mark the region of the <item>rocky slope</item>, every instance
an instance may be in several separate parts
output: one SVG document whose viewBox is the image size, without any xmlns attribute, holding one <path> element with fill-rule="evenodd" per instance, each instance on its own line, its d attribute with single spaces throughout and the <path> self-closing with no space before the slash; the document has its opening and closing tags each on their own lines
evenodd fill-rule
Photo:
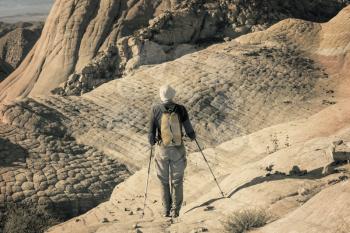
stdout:
<svg viewBox="0 0 350 233">
<path fill-rule="evenodd" d="M 201 213 L 201 208 L 195 208 L 194 219 L 184 215 L 184 224 L 172 226 L 187 230 L 202 218 L 209 229 L 220 231 L 219 223 L 211 220 L 224 216 L 234 209 L 239 209 L 253 198 L 261 198 L 262 205 L 277 204 L 273 211 L 280 218 L 294 210 L 299 202 L 293 193 L 302 185 L 317 190 L 328 187 L 328 179 L 339 181 L 338 176 L 324 177 L 319 174 L 319 168 L 330 163 L 323 153 L 333 140 L 341 138 L 347 141 L 349 82 L 347 70 L 349 66 L 349 47 L 350 35 L 344 32 L 348 32 L 350 8 L 346 8 L 337 17 L 325 24 L 312 23 L 300 20 L 285 20 L 262 32 L 256 32 L 229 42 L 218 44 L 160 65 L 145 66 L 128 74 L 125 78 L 109 82 L 80 97 L 45 96 L 15 101 L 1 108 L 0 118 L 2 122 L 0 136 L 3 140 L 5 159 L 1 168 L 1 202 L 27 200 L 54 205 L 61 202 L 74 207 L 83 200 L 71 214 L 86 210 L 91 203 L 97 203 L 112 191 L 114 185 L 122 181 L 129 174 L 127 169 L 119 164 L 126 164 L 129 170 L 137 171 L 144 166 L 148 155 L 146 137 L 148 114 L 151 105 L 159 100 L 157 96 L 159 85 L 170 82 L 178 91 L 177 100 L 188 107 L 200 140 L 203 144 L 214 149 L 207 151 L 226 192 L 232 194 L 230 199 L 219 201 L 217 207 L 219 211 Z M 109 232 L 111 228 L 128 229 L 140 219 L 123 209 L 131 207 L 134 214 L 139 206 L 143 187 L 139 184 L 144 178 L 144 170 L 137 173 L 125 183 L 117 187 L 111 201 L 92 211 L 80 220 L 75 220 L 52 230 L 59 232 L 74 232 L 78 231 Z M 199 192 L 188 191 L 187 210 L 217 197 L 217 191 L 210 181 L 210 177 L 198 155 L 192 154 L 188 172 L 187 188 L 196 181 Z M 273 163 L 277 171 L 288 174 L 294 165 L 312 172 L 306 177 L 272 176 L 277 179 L 257 187 L 251 184 L 261 183 L 266 172 L 263 168 Z M 152 232 L 169 227 L 168 223 L 158 217 L 159 203 L 154 203 L 148 213 L 152 218 L 145 220 L 143 227 Z M 106 217 L 110 220 L 126 218 L 122 223 L 108 224 L 107 229 L 99 223 Z M 251 187 L 248 191 L 242 190 L 237 197 L 234 190 L 242 185 Z M 291 203 L 275 201 L 280 197 L 295 197 Z M 303 119 L 253 133 L 266 127 L 303 118 Z M 283 190 L 273 194 L 273 198 L 267 198 L 270 194 L 268 190 Z M 18 156 L 11 156 L 11 148 L 17 148 Z M 152 199 L 157 199 L 157 190 L 152 188 Z M 243 137 L 218 146 L 218 145 L 237 136 Z M 277 147 L 273 143 L 275 136 L 279 142 Z M 29 186 L 24 185 L 25 181 L 33 184 Z M 263 185 L 272 186 L 266 190 Z M 225 209 L 229 204 L 233 209 Z M 334 62 L 328 64 L 331 57 Z"/>
<path fill-rule="evenodd" d="M 11 73 L 14 69 L 18 67 L 25 57 L 30 51 L 33 47 L 36 42 L 39 38 L 43 27 L 43 23 L 26 23 L 8 24 L 0 22 L 0 58 L 1 62 L 0 69 L 1 74 L 0 77 L 0 82 Z"/>
<path fill-rule="evenodd" d="M 319 21 L 327 20 L 349 2 L 337 0 L 327 1 L 320 0 L 311 2 L 307 1 L 283 1 L 279 0 L 269 1 L 202 1 L 198 0 L 178 1 L 163 0 L 159 1 L 143 0 L 134 1 L 128 0 L 117 2 L 111 0 L 105 1 L 82 0 L 75 2 L 70 0 L 56 1 L 47 22 L 42 36 L 23 64 L 4 82 L 0 86 L 1 94 L 0 101 L 11 100 L 19 96 L 33 96 L 52 93 L 64 95 L 79 95 L 87 92 L 104 82 L 117 78 L 141 65 L 156 64 L 177 58 L 223 38 L 233 38 L 251 31 L 261 30 L 284 18 L 295 17 Z"/>
<path fill-rule="evenodd" d="M 227 198 L 220 198 L 220 194 L 206 166 L 199 153 L 189 153 L 185 184 L 185 204 L 180 218 L 172 222 L 161 217 L 161 205 L 159 201 L 159 192 L 154 172 L 152 172 L 148 203 L 145 216 L 142 220 L 140 216 L 143 203 L 143 185 L 146 175 L 146 169 L 136 173 L 125 182 L 115 189 L 109 202 L 104 203 L 84 215 L 52 228 L 48 232 L 100 232 L 223 232 L 223 222 L 232 212 L 246 209 L 263 208 L 277 220 L 257 232 L 284 232 L 288 233 L 297 232 L 337 232 L 349 221 L 341 219 L 348 213 L 347 204 L 349 184 L 346 180 L 349 175 L 349 165 L 342 165 L 337 167 L 339 174 L 322 175 L 323 168 L 331 162 L 329 147 L 333 141 L 338 139 L 349 140 L 349 101 L 326 109 L 313 117 L 276 126 L 227 142 L 217 147 L 204 150 Z M 266 152 L 266 145 L 274 146 L 270 138 L 271 134 L 277 134 L 279 149 L 271 154 Z M 285 145 L 285 135 L 289 135 L 289 146 Z M 268 167 L 273 167 L 272 171 L 267 171 Z M 332 208 L 339 205 L 339 209 Z M 299 172 L 303 170 L 308 172 Z"/>
<path fill-rule="evenodd" d="M 125 166 L 112 159 L 107 158 L 104 154 L 91 147 L 77 143 L 67 132 L 66 126 L 62 125 L 63 117 L 60 113 L 51 109 L 44 109 L 38 104 L 24 102 L 20 105 L 26 109 L 23 113 L 18 107 L 11 110 L 14 116 L 22 113 L 24 117 L 16 120 L 21 126 L 17 127 L 1 124 L 0 129 L 0 185 L 1 189 L 0 196 L 0 207 L 13 202 L 17 203 L 22 201 L 35 204 L 46 205 L 65 218 L 73 216 L 86 211 L 107 198 L 116 184 L 121 182 L 130 174 Z"/>
<path fill-rule="evenodd" d="M 42 23 L 22 23 L 20 24 L 16 24 L 14 29 L 8 32 L 0 38 L 0 50 L 1 58 L 9 64 L 14 68 L 17 68 L 22 61 L 25 57 L 30 51 L 39 38 L 40 36 L 43 25 Z"/>
<path fill-rule="evenodd" d="M 219 48 L 230 51 L 226 46 L 234 46 L 236 52 L 243 47 L 253 54 L 248 47 L 261 45 L 275 47 L 279 44 L 288 45 L 295 50 L 301 50 L 326 68 L 328 75 L 327 89 L 316 85 L 315 90 L 322 90 L 331 95 L 333 106 L 320 108 L 310 107 L 316 111 L 312 116 L 267 128 L 243 137 L 237 138 L 205 151 L 216 174 L 228 198 L 223 199 L 219 198 L 219 193 L 199 153 L 190 153 L 185 184 L 186 203 L 179 221 L 171 222 L 160 217 L 160 203 L 153 201 L 159 199 L 155 176 L 151 178 L 150 196 L 145 218 L 141 220 L 139 211 L 142 206 L 143 187 L 139 184 L 145 181 L 145 169 L 139 171 L 122 184 L 116 187 L 110 201 L 103 204 L 84 215 L 51 229 L 47 232 L 125 232 L 129 231 L 144 232 L 215 232 L 223 232 L 221 221 L 234 211 L 249 208 L 264 208 L 274 216 L 274 222 L 256 232 L 347 232 L 349 223 L 347 218 L 349 193 L 348 180 L 350 166 L 343 164 L 333 167 L 338 173 L 327 172 L 324 168 L 332 162 L 332 142 L 341 139 L 349 145 L 350 136 L 349 101 L 349 77 L 347 71 L 350 60 L 348 44 L 350 40 L 349 28 L 350 8 L 346 8 L 335 18 L 324 25 L 297 20 L 287 20 L 275 25 L 266 31 L 248 35 L 229 43 L 212 47 L 169 63 L 169 68 L 163 70 L 162 77 L 156 78 L 159 82 L 165 81 L 163 77 L 176 76 L 173 80 L 182 78 L 171 69 L 176 63 L 187 64 L 180 61 L 197 57 L 197 64 L 202 64 L 205 59 L 215 61 L 208 53 L 213 47 L 218 56 L 223 57 Z M 105 97 L 118 96 L 120 100 L 125 94 L 123 85 L 129 78 L 106 84 L 86 96 L 92 101 L 99 91 L 106 93 Z M 162 65 L 143 69 L 132 74 L 133 82 L 137 82 L 136 76 L 142 72 L 145 81 L 153 78 Z M 113 95 L 107 95 L 106 90 L 115 83 Z M 249 118 L 249 114 L 242 113 L 237 119 Z M 292 100 L 293 111 L 298 111 L 301 105 L 294 105 Z M 274 96 L 279 90 L 273 89 L 268 95 Z M 193 117 L 196 121 L 201 114 L 194 112 Z M 292 112 L 282 114 L 280 109 L 271 114 L 279 112 L 285 117 Z M 306 81 L 303 72 L 298 78 Z M 256 78 L 255 85 L 262 86 Z M 220 71 L 225 69 L 221 66 L 217 66 Z M 326 62 L 335 57 L 332 63 Z M 262 111 L 259 116 L 267 115 Z M 222 103 L 229 103 L 229 98 Z M 258 92 L 251 90 L 252 95 Z M 350 150 L 347 145 L 346 154 Z M 306 100 L 303 104 L 313 101 Z M 330 104 L 326 99 L 323 103 Z M 234 132 L 231 128 L 226 131 Z M 205 98 L 205 91 L 201 98 Z M 243 95 L 243 99 L 250 99 Z M 152 75 L 145 76 L 146 72 Z M 257 122 L 254 118 L 251 123 Z M 192 188 L 195 183 L 196 189 Z"/>
<path fill-rule="evenodd" d="M 210 146 L 230 139 L 234 136 L 246 134 L 277 123 L 311 115 L 335 101 L 333 90 L 328 88 L 335 82 L 324 73 L 319 65 L 309 58 L 300 50 L 296 50 L 277 42 L 270 44 L 242 45 L 234 41 L 227 43 L 216 45 L 174 61 L 151 67 L 144 67 L 120 80 L 112 81 L 81 97 L 43 97 L 32 99 L 27 102 L 38 102 L 45 107 L 55 109 L 64 115 L 67 119 L 66 123 L 72 134 L 78 141 L 95 147 L 119 159 L 132 167 L 140 168 L 146 156 L 143 149 L 146 145 L 147 117 L 151 105 L 158 101 L 158 87 L 164 83 L 171 83 L 178 91 L 178 101 L 188 106 L 198 133 L 203 141 Z M 4 107 L 2 111 L 2 119 L 4 123 L 21 127 L 29 120 L 18 113 L 13 109 L 25 110 L 25 108 L 15 103 Z M 256 72 L 257 66 L 260 72 Z M 131 157 L 127 154 L 136 155 Z"/>
<path fill-rule="evenodd" d="M 8 76 L 13 70 L 13 68 L 8 64 L 4 61 L 0 59 L 0 82 Z"/>
</svg>

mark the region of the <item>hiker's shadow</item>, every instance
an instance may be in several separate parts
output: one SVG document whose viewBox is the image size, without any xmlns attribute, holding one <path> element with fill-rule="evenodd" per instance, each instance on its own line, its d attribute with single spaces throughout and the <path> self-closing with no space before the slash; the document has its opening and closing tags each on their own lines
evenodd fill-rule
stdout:
<svg viewBox="0 0 350 233">
<path fill-rule="evenodd" d="M 200 205 L 193 207 L 185 212 L 186 213 L 187 213 L 196 209 L 206 206 L 208 206 L 213 203 L 219 200 L 226 198 L 227 197 L 217 197 L 219 198 L 214 198 L 209 200 L 205 202 Z"/>
<path fill-rule="evenodd" d="M 25 149 L 21 146 L 17 144 L 15 144 L 10 141 L 6 139 L 0 138 L 0 168 L 3 167 L 10 167 L 23 165 L 26 161 L 27 156 L 28 158 L 28 153 L 26 149 Z"/>
<path fill-rule="evenodd" d="M 288 175 L 284 173 L 276 171 L 276 172 L 272 174 L 268 174 L 265 176 L 260 176 L 255 178 L 247 183 L 244 184 L 236 188 L 227 195 L 224 197 L 220 197 L 211 199 L 207 201 L 200 205 L 194 207 L 185 212 L 186 213 L 201 207 L 207 206 L 219 200 L 226 198 L 231 198 L 234 194 L 243 189 L 247 188 L 264 183 L 265 182 L 275 181 L 287 179 L 306 179 L 311 180 L 320 179 L 328 175 L 329 174 L 324 174 L 324 167 L 322 167 L 309 171 L 302 171 L 298 166 L 294 166 L 291 170 Z M 334 162 L 329 165 L 334 169 L 335 169 L 340 166 L 345 164 L 345 162 Z"/>
<path fill-rule="evenodd" d="M 234 194 L 243 189 L 266 182 L 282 180 L 287 179 L 304 179 L 311 180 L 320 179 L 330 174 L 324 173 L 324 168 L 326 167 L 322 167 L 309 171 L 302 171 L 298 166 L 294 166 L 291 170 L 288 175 L 284 173 L 278 171 L 272 174 L 268 174 L 265 176 L 260 176 L 255 178 L 249 182 L 236 188 L 228 194 L 228 198 L 232 197 Z M 345 164 L 345 162 L 333 162 L 328 166 L 332 166 L 333 170 L 334 170 L 338 167 Z"/>
</svg>

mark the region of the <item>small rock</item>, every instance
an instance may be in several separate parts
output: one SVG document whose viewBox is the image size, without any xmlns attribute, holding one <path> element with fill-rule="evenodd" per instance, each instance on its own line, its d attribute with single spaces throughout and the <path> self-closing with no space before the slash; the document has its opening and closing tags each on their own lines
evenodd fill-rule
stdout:
<svg viewBox="0 0 350 233">
<path fill-rule="evenodd" d="M 124 212 L 125 210 L 126 212 L 131 210 L 128 208 L 124 208 Z"/>
<path fill-rule="evenodd" d="M 129 215 L 134 215 L 133 211 L 131 211 L 130 210 Z"/>
<path fill-rule="evenodd" d="M 300 196 L 304 196 L 308 194 L 309 192 L 309 190 L 303 187 L 302 187 L 298 189 L 298 195 Z"/>
<path fill-rule="evenodd" d="M 208 232 L 208 229 L 204 227 L 200 227 L 198 228 L 193 230 L 189 233 L 197 233 Z"/>
<path fill-rule="evenodd" d="M 292 176 L 302 176 L 307 174 L 307 170 L 302 170 L 297 166 L 293 166 L 292 170 L 290 170 L 289 175 Z"/>
<path fill-rule="evenodd" d="M 107 219 L 107 218 L 103 218 L 101 221 L 101 223 L 106 223 L 110 221 Z"/>
<path fill-rule="evenodd" d="M 157 203 L 157 200 L 154 200 L 153 203 Z"/>
<path fill-rule="evenodd" d="M 215 209 L 215 207 L 213 206 L 208 206 L 203 210 L 206 211 L 211 211 Z"/>
<path fill-rule="evenodd" d="M 139 207 L 135 210 L 138 211 L 142 211 L 142 208 Z"/>
<path fill-rule="evenodd" d="M 341 175 L 343 176 L 339 176 L 339 180 L 341 181 L 345 181 L 349 179 L 350 178 L 346 175 Z"/>
<path fill-rule="evenodd" d="M 74 222 L 79 222 L 81 220 L 78 218 L 74 220 L 76 221 Z"/>
<path fill-rule="evenodd" d="M 271 164 L 265 168 L 266 171 L 270 172 L 274 171 L 273 170 L 274 165 L 272 164 Z"/>
</svg>

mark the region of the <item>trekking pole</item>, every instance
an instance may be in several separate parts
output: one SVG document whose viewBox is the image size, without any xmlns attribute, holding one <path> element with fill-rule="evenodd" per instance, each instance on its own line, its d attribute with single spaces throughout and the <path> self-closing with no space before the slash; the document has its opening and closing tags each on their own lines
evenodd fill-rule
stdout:
<svg viewBox="0 0 350 233">
<path fill-rule="evenodd" d="M 142 219 L 144 216 L 144 214 L 146 206 L 147 197 L 149 182 L 150 173 L 151 163 L 153 155 L 152 156 L 153 146 L 151 146 L 150 153 L 148 168 L 146 185 L 145 190 L 144 201 L 144 205 L 142 215 Z"/>
<path fill-rule="evenodd" d="M 219 185 L 219 184 L 211 168 L 208 161 L 205 156 L 196 138 L 195 141 L 205 161 L 213 177 L 215 182 L 216 182 L 216 184 L 220 191 L 223 198 L 224 197 L 225 199 L 225 196 L 222 190 Z"/>
</svg>

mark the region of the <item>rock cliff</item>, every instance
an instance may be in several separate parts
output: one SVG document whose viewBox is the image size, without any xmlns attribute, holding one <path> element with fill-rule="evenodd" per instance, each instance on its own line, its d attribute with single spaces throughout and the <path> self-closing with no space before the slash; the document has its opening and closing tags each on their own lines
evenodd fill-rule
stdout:
<svg viewBox="0 0 350 233">
<path fill-rule="evenodd" d="M 219 221 L 233 211 L 241 209 L 245 206 L 265 208 L 272 212 L 278 220 L 260 231 L 292 229 L 288 219 L 300 221 L 302 210 L 308 212 L 325 200 L 338 206 L 340 202 L 331 199 L 336 191 L 342 194 L 342 200 L 347 201 L 347 186 L 342 188 L 350 169 L 344 163 L 335 168 L 342 174 L 322 174 L 323 167 L 329 165 L 328 148 L 333 141 L 341 139 L 349 141 L 349 108 L 350 78 L 349 74 L 350 8 L 345 8 L 329 22 L 318 23 L 295 19 L 286 19 L 263 31 L 258 31 L 219 43 L 213 44 L 217 35 L 228 37 L 225 26 L 201 26 L 195 30 L 199 16 L 203 13 L 206 22 L 218 13 L 208 16 L 208 12 L 225 9 L 222 5 L 218 8 L 215 2 L 143 1 L 74 1 L 63 0 L 56 2 L 40 39 L 21 66 L 0 85 L 3 100 L 0 111 L 0 208 L 4 203 L 25 201 L 48 206 L 69 216 L 75 216 L 106 200 L 114 189 L 112 199 L 83 216 L 51 229 L 50 232 L 128 232 L 136 223 L 146 232 L 162 232 L 169 230 L 184 232 L 203 226 L 213 232 L 223 232 Z M 160 202 L 149 203 L 146 219 L 141 223 L 137 214 L 140 210 L 145 172 L 144 168 L 149 153 L 146 139 L 148 116 L 151 105 L 158 102 L 158 88 L 165 83 L 170 83 L 178 92 L 175 100 L 187 106 L 201 144 L 209 149 L 205 152 L 229 198 L 217 200 L 217 191 L 204 164 L 192 143 L 185 141 L 190 151 L 186 182 L 186 206 L 178 224 L 173 225 L 159 216 Z M 329 232 L 327 227 L 317 219 L 325 219 L 322 207 L 316 216 L 310 216 L 307 224 L 299 223 L 300 233 L 312 228 L 316 232 Z M 153 201 L 159 197 L 153 176 L 149 195 Z M 323 22 L 327 13 L 317 18 L 311 9 L 302 12 Z M 52 87 L 63 96 L 35 95 L 49 93 Z M 245 4 L 249 1 L 226 1 L 221 4 Z M 124 78 L 98 85 L 119 75 Z M 91 92 L 78 96 L 66 96 L 72 94 L 80 94 L 94 88 Z M 327 222 L 339 223 L 338 215 Z M 260 9 L 262 5 L 252 5 L 251 9 Z M 208 200 L 211 207 L 216 211 L 207 211 Z M 20 95 L 33 97 L 16 99 Z M 348 210 L 342 207 L 342 216 Z M 272 166 L 272 173 L 265 169 Z M 189 189 L 195 184 L 197 189 Z M 128 178 L 126 182 L 114 187 Z"/>
<path fill-rule="evenodd" d="M 81 0 L 76 2 L 69 0 L 62 0 L 55 3 L 46 23 L 43 33 L 38 43 L 21 66 L 4 82 L 0 86 L 1 93 L 0 100 L 11 100 L 19 96 L 33 96 L 52 93 L 64 95 L 78 95 L 88 92 L 106 81 L 120 77 L 126 73 L 142 65 L 156 64 L 177 58 L 185 54 L 202 48 L 216 41 L 225 38 L 233 38 L 252 31 L 261 30 L 282 19 L 293 17 L 318 21 L 325 21 L 337 13 L 347 2 L 338 0 L 326 1 L 318 0 L 311 3 L 307 1 L 247 1 L 243 0 L 209 1 L 192 0 L 184 1 L 175 1 L 165 0 L 159 1 L 143 0 L 103 1 Z"/>
<path fill-rule="evenodd" d="M 349 166 L 345 164 L 334 165 L 336 173 L 322 173 L 323 169 L 333 160 L 329 148 L 335 140 L 349 140 L 349 75 L 343 70 L 349 67 L 349 21 L 349 7 L 328 23 L 319 24 L 298 20 L 285 20 L 264 31 L 243 36 L 231 42 L 210 47 L 204 50 L 161 65 L 140 69 L 122 80 L 118 80 L 105 84 L 94 91 L 81 97 L 107 107 L 115 98 L 119 100 L 126 98 L 129 107 L 140 94 L 148 100 L 156 91 L 156 87 L 147 88 L 150 94 L 138 87 L 134 88 L 132 97 L 128 96 L 130 86 L 141 84 L 148 86 L 152 79 L 159 83 L 168 82 L 180 87 L 180 99 L 193 109 L 190 99 L 188 87 L 203 99 L 211 95 L 209 90 L 197 91 L 187 80 L 196 80 L 195 75 L 180 75 L 194 69 L 200 76 L 210 80 L 211 75 L 216 76 L 215 88 L 223 87 L 231 81 L 236 88 L 232 90 L 221 89 L 221 93 L 225 95 L 225 101 L 219 102 L 224 106 L 221 112 L 227 114 L 221 125 L 212 128 L 217 129 L 224 127 L 219 136 L 224 136 L 226 132 L 235 132 L 231 125 L 239 125 L 245 118 L 250 124 L 246 128 L 254 127 L 253 132 L 259 127 L 252 125 L 262 117 L 276 117 L 280 114 L 286 119 L 296 112 L 299 120 L 272 126 L 245 136 L 239 137 L 215 147 L 207 149 L 205 153 L 228 198 L 219 198 L 219 193 L 205 164 L 198 153 L 189 154 L 185 184 L 186 203 L 179 221 L 172 222 L 160 217 L 161 208 L 160 203 L 153 201 L 159 199 L 159 191 L 157 187 L 155 174 L 151 179 L 150 198 L 146 211 L 146 217 L 142 221 L 138 211 L 142 206 L 142 195 L 144 186 L 138 185 L 144 181 L 146 169 L 137 172 L 124 183 L 116 187 L 110 201 L 102 204 L 97 208 L 84 215 L 53 228 L 47 232 L 124 232 L 136 230 L 143 232 L 200 232 L 204 229 L 214 232 L 223 232 L 222 221 L 233 212 L 247 208 L 260 208 L 265 209 L 274 216 L 274 222 L 255 232 L 347 232 L 349 221 L 342 216 L 347 216 Z M 302 87 L 293 96 L 303 102 L 290 101 L 282 101 L 282 93 L 287 94 L 290 87 L 284 86 L 293 75 L 292 70 L 278 78 L 279 68 L 273 67 L 276 72 L 268 75 L 272 80 L 281 81 L 281 86 L 274 84 L 264 95 L 277 101 L 265 101 L 263 106 L 269 106 L 270 116 L 258 104 L 248 111 L 237 107 L 245 104 L 228 105 L 240 97 L 231 97 L 228 93 L 237 92 L 242 88 L 236 87 L 234 71 L 230 71 L 230 80 L 220 73 L 213 70 L 225 71 L 237 63 L 244 67 L 246 61 L 241 58 L 242 54 L 253 57 L 257 54 L 263 54 L 260 46 L 283 49 L 277 45 L 287 45 L 294 51 L 303 51 L 303 58 L 308 55 L 314 63 L 322 65 L 328 73 L 327 78 L 319 80 L 307 93 L 315 93 L 311 99 L 302 95 Z M 199 103 L 202 107 L 200 112 L 193 111 L 192 115 L 201 137 L 209 131 L 200 131 L 203 122 L 211 123 L 208 106 L 213 106 L 215 102 Z M 250 92 L 239 96 L 251 106 L 248 95 L 252 95 L 255 101 L 259 101 L 258 92 L 264 90 L 247 88 Z M 263 87 L 261 82 L 268 83 L 261 74 L 251 81 L 252 86 Z M 302 72 L 297 78 L 303 85 L 312 81 Z M 277 64 L 293 64 L 293 60 L 276 54 L 285 61 Z M 307 103 L 315 103 L 305 107 L 311 111 L 303 116 L 301 109 Z M 266 59 L 258 59 L 261 63 L 254 63 L 260 72 Z M 109 138 L 102 130 L 97 129 L 100 138 Z M 199 78 L 195 82 L 199 89 L 204 80 Z M 285 103 L 292 108 L 285 112 L 283 108 Z M 136 126 L 140 121 L 125 120 Z M 197 63 L 186 67 L 192 59 Z M 214 61 L 218 56 L 221 61 L 220 65 Z M 253 109 L 260 109 L 259 113 L 249 112 Z M 228 67 L 224 66 L 225 57 L 228 64 L 232 62 Z M 235 113 L 233 107 L 240 109 L 240 113 Z M 210 61 L 211 66 L 207 63 L 203 65 L 204 61 Z M 79 139 L 87 141 L 88 136 Z M 325 61 L 337 57 L 331 62 Z M 137 115 L 133 115 L 133 119 L 138 119 Z M 214 134 L 215 138 L 219 138 L 218 134 Z M 271 107 L 279 106 L 278 110 Z M 322 106 L 316 104 L 319 100 Z M 128 131 L 127 136 L 133 135 Z M 176 83 L 179 78 L 181 84 Z M 216 115 L 215 119 L 222 119 Z M 114 109 L 124 108 L 118 106 Z M 265 123 L 269 120 L 264 118 Z"/>
<path fill-rule="evenodd" d="M 8 76 L 13 70 L 13 69 L 9 64 L 4 61 L 0 59 L 0 82 Z"/>
<path fill-rule="evenodd" d="M 33 47 L 36 42 L 39 38 L 43 27 L 43 23 L 28 23 L 6 24 L 0 22 L 0 58 L 2 64 L 0 70 L 1 74 L 0 81 L 6 78 L 14 69 L 18 67 L 25 57 L 30 51 Z"/>
<path fill-rule="evenodd" d="M 55 205 L 66 201 L 72 205 L 86 199 L 94 201 L 79 205 L 84 212 L 91 203 L 97 203 L 112 191 L 113 186 L 129 175 L 128 170 L 137 171 L 144 166 L 148 152 L 146 139 L 148 114 L 151 105 L 158 102 L 158 88 L 163 83 L 171 83 L 178 91 L 177 101 L 187 106 L 201 143 L 206 146 L 214 147 L 237 136 L 243 136 L 273 125 L 302 118 L 299 123 L 290 123 L 278 130 L 273 127 L 266 133 L 252 137 L 250 144 L 262 137 L 257 155 L 250 149 L 239 156 L 236 166 L 240 167 L 239 161 L 251 152 L 244 163 L 263 159 L 271 154 L 281 163 L 279 170 L 284 172 L 296 165 L 304 169 L 313 170 L 329 161 L 325 159 L 308 164 L 309 159 L 297 153 L 281 161 L 279 150 L 288 144 L 298 144 L 292 151 L 313 150 L 303 146 L 303 141 L 308 140 L 319 137 L 327 137 L 319 142 L 323 147 L 327 147 L 332 138 L 327 138 L 344 128 L 347 121 L 347 101 L 349 94 L 349 77 L 345 71 L 348 66 L 348 42 L 350 37 L 343 31 L 348 31 L 349 7 L 330 22 L 321 24 L 294 19 L 285 20 L 264 31 L 250 34 L 228 42 L 218 44 L 169 62 L 153 66 L 145 66 L 131 72 L 123 78 L 109 82 L 82 96 L 43 96 L 15 101 L 1 108 L 1 135 L 7 148 L 17 148 L 25 154 L 5 161 L 2 169 L 2 201 L 13 201 L 28 200 Z M 216 150 L 218 164 L 228 164 L 221 175 L 237 178 L 231 170 L 230 156 L 246 146 L 238 140 L 233 151 L 221 154 L 225 145 Z M 262 175 L 258 169 L 266 162 L 258 162 L 250 174 L 243 173 L 238 185 Z M 324 61 L 334 55 L 339 58 L 338 70 Z M 281 144 L 277 148 L 268 140 L 276 134 Z M 208 196 L 193 196 L 193 205 L 202 200 L 208 200 Z M 23 182 L 32 182 L 29 191 L 23 186 Z M 324 187 L 326 180 L 322 179 L 315 183 Z M 301 136 L 306 128 L 313 134 Z M 34 176 L 25 179 L 20 177 L 28 173 Z M 191 152 L 196 149 L 187 142 Z M 298 131 L 291 126 L 298 124 Z M 141 181 L 137 174 L 134 179 Z M 108 182 L 108 187 L 100 186 Z M 335 128 L 327 129 L 328 124 Z M 193 181 L 199 178 L 194 174 Z M 287 165 L 282 161 L 291 161 Z M 128 168 L 119 165 L 124 163 Z M 222 167 L 218 165 L 218 173 Z M 319 119 L 318 111 L 322 113 Z"/>
</svg>

